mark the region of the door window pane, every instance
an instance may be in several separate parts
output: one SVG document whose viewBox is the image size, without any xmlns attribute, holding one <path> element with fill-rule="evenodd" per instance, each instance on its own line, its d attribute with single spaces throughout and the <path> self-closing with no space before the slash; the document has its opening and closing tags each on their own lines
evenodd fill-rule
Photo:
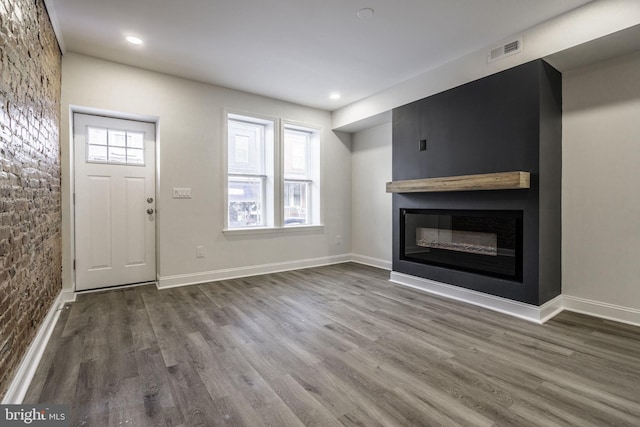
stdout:
<svg viewBox="0 0 640 427">
<path fill-rule="evenodd" d="M 130 148 L 136 148 L 143 149 L 144 147 L 144 133 L 140 132 L 127 132 L 127 147 Z"/>
<path fill-rule="evenodd" d="M 89 144 L 98 145 L 107 145 L 107 129 L 99 128 L 88 127 L 87 138 Z"/>
<path fill-rule="evenodd" d="M 144 154 L 144 132 L 131 132 L 124 130 L 119 130 L 87 127 L 87 143 L 86 158 L 88 162 L 112 164 L 145 165 Z"/>
<path fill-rule="evenodd" d="M 123 147 L 119 147 L 109 146 L 108 152 L 109 158 L 109 163 L 126 164 L 126 149 Z"/>
<path fill-rule="evenodd" d="M 107 146 L 92 145 L 88 145 L 88 161 L 93 162 L 97 162 L 106 163 L 108 159 L 107 152 Z"/>
<path fill-rule="evenodd" d="M 109 130 L 109 137 L 108 141 L 110 146 L 125 147 L 126 145 L 126 131 L 114 130 Z"/>
<path fill-rule="evenodd" d="M 136 165 L 144 165 L 144 150 L 141 149 L 129 148 L 127 150 L 127 164 Z"/>
</svg>

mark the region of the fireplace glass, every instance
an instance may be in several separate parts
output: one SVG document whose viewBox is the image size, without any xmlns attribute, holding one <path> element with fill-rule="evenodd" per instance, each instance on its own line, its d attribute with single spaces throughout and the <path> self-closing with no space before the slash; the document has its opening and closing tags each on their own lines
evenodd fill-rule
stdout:
<svg viewBox="0 0 640 427">
<path fill-rule="evenodd" d="M 522 282 L 522 211 L 470 210 L 441 210 L 401 209 L 400 216 L 400 259 L 425 264 L 443 267 Z"/>
</svg>

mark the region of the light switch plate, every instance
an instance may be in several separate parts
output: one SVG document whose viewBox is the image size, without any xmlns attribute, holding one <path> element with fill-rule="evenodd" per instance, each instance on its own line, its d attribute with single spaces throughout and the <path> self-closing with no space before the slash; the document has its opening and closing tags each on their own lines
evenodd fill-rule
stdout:
<svg viewBox="0 0 640 427">
<path fill-rule="evenodd" d="M 191 188 L 173 188 L 173 198 L 176 199 L 189 199 L 192 197 L 191 192 Z"/>
</svg>

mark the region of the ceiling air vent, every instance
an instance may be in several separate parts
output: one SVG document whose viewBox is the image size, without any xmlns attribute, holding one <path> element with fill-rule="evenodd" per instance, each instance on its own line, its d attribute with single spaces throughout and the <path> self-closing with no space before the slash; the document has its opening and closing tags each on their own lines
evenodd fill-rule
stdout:
<svg viewBox="0 0 640 427">
<path fill-rule="evenodd" d="M 520 52 L 522 51 L 522 38 L 519 38 L 502 45 L 494 48 L 490 50 L 487 56 L 487 64 L 495 61 Z"/>
</svg>

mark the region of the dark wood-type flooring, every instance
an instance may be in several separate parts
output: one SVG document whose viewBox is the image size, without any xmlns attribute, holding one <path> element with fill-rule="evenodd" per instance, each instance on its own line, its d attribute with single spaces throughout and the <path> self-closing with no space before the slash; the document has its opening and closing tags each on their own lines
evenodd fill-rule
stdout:
<svg viewBox="0 0 640 427">
<path fill-rule="evenodd" d="M 157 291 L 154 285 L 79 295 L 78 300 L 64 308 L 26 398 L 27 403 L 69 403 L 73 426 L 206 426 L 227 425 L 250 426 L 565 426 L 640 426 L 640 328 L 566 312 L 542 326 L 479 308 L 408 289 L 388 282 L 388 272 L 355 264 L 344 264 Z"/>
</svg>

